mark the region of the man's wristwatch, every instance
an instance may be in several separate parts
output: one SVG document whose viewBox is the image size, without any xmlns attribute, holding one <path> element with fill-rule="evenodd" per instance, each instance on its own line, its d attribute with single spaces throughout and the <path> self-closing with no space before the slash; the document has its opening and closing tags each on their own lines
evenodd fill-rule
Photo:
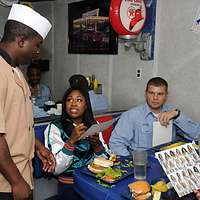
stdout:
<svg viewBox="0 0 200 200">
<path fill-rule="evenodd" d="M 180 115 L 181 111 L 179 109 L 175 109 L 175 112 L 176 110 L 178 114 L 172 119 L 177 119 Z"/>
</svg>

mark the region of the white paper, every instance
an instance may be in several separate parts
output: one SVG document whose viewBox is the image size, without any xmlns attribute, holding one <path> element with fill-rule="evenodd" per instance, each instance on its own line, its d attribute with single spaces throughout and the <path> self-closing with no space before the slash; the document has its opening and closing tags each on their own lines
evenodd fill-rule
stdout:
<svg viewBox="0 0 200 200">
<path fill-rule="evenodd" d="M 105 130 L 115 122 L 117 121 L 119 117 L 116 117 L 118 118 L 113 118 L 115 119 L 111 120 L 104 122 L 96 124 L 94 124 L 79 138 L 81 139 L 86 137 L 90 135 L 95 135 L 93 134 L 101 132 Z"/>
<path fill-rule="evenodd" d="M 157 122 L 153 122 L 153 147 L 161 144 L 167 143 L 172 141 L 172 121 L 170 121 L 169 125 L 166 127 L 161 125 L 159 121 L 155 121 Z"/>
</svg>

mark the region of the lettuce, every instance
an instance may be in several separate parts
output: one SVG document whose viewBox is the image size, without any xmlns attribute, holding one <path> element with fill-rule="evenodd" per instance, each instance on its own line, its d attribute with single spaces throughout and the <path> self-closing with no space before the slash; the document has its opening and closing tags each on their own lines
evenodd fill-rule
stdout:
<svg viewBox="0 0 200 200">
<path fill-rule="evenodd" d="M 110 167 L 109 167 L 105 169 L 101 172 L 96 174 L 96 178 L 100 178 L 101 179 L 102 177 L 109 176 L 113 178 L 115 180 L 119 179 L 123 174 L 124 173 L 129 173 L 125 170 L 123 170 L 119 168 L 115 168 L 113 169 Z"/>
</svg>

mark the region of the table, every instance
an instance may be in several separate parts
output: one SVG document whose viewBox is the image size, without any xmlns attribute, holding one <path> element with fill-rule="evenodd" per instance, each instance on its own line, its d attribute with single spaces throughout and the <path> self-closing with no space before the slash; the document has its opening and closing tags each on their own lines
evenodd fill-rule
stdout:
<svg viewBox="0 0 200 200">
<path fill-rule="evenodd" d="M 95 178 L 82 173 L 81 171 L 84 170 L 81 168 L 74 171 L 74 187 L 77 193 L 82 197 L 87 200 L 125 200 L 125 198 L 120 194 L 128 191 L 128 184 L 134 181 L 135 181 L 133 175 L 130 176 L 116 183 L 116 185 L 112 188 L 106 188 L 102 186 L 97 183 Z M 166 179 L 167 178 L 158 161 L 154 156 L 150 155 L 148 158 L 149 167 L 147 169 L 147 180 L 150 184 L 154 183 L 162 178 Z"/>
</svg>

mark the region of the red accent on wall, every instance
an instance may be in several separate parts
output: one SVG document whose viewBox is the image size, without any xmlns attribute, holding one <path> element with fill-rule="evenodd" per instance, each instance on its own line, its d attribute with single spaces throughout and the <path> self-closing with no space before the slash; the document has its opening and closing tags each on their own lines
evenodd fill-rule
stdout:
<svg viewBox="0 0 200 200">
<path fill-rule="evenodd" d="M 142 10 L 138 9 L 135 11 L 135 17 L 131 20 L 130 21 L 129 30 L 124 27 L 122 20 L 121 22 L 120 13 L 120 9 L 122 1 L 123 0 L 112 0 L 111 3 L 109 13 L 110 22 L 114 30 L 120 35 L 138 35 L 141 31 L 144 25 L 144 22 L 143 25 L 140 27 L 141 28 L 134 31 L 131 31 L 135 25 L 137 23 L 143 19 L 146 20 L 146 16 L 145 14 L 145 18 L 141 15 L 141 11 Z M 139 0 L 142 2 L 144 2 L 144 0 Z M 145 8 L 145 13 L 146 11 L 146 6 Z"/>
<path fill-rule="evenodd" d="M 106 144 L 110 143 L 109 142 L 109 139 L 111 135 L 112 131 L 112 125 L 109 127 L 104 131 L 103 132 L 103 138 Z M 99 123 L 107 121 L 112 120 L 112 115 L 107 115 L 109 116 L 96 117 L 96 121 L 100 122 Z"/>
</svg>

